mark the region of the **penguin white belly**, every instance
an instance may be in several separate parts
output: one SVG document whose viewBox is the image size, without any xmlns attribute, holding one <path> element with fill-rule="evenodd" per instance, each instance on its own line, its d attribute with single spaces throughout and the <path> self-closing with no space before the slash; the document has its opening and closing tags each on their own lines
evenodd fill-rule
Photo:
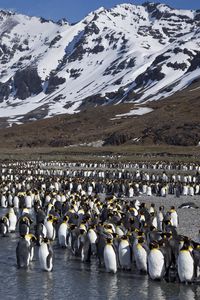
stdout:
<svg viewBox="0 0 200 300">
<path fill-rule="evenodd" d="M 19 208 L 19 200 L 18 196 L 15 196 L 13 200 L 13 204 L 15 208 Z"/>
<path fill-rule="evenodd" d="M 151 278 L 151 279 L 155 280 L 156 279 L 160 279 L 163 277 L 165 269 L 164 268 L 164 257 L 160 250 L 156 249 L 152 249 L 149 254 L 147 259 L 148 265 L 148 271 Z"/>
<path fill-rule="evenodd" d="M 189 189 L 189 194 L 190 196 L 194 196 L 194 189 L 195 188 L 191 187 Z"/>
<path fill-rule="evenodd" d="M 122 268 L 129 269 L 131 268 L 131 254 L 130 247 L 128 242 L 122 240 L 119 245 L 118 251 L 119 253 L 119 261 Z"/>
<path fill-rule="evenodd" d="M 52 223 L 53 222 L 47 221 L 45 225 L 47 232 L 47 238 L 51 240 L 54 240 L 55 238 L 55 229 Z"/>
<path fill-rule="evenodd" d="M 39 251 L 38 252 L 40 265 L 42 270 L 49 271 L 51 271 L 53 267 L 52 260 L 52 256 L 50 259 L 49 254 L 50 256 L 48 246 L 46 243 L 42 243 L 39 247 Z"/>
<path fill-rule="evenodd" d="M 116 255 L 112 245 L 105 245 L 104 252 L 104 261 L 107 272 L 111 272 L 115 273 L 117 272 L 117 268 Z"/>
<path fill-rule="evenodd" d="M 152 191 L 151 187 L 147 187 L 147 196 L 152 196 Z"/>
<path fill-rule="evenodd" d="M 5 196 L 3 195 L 2 194 L 1 201 L 1 207 L 6 208 L 7 208 L 8 204 L 8 202 Z"/>
<path fill-rule="evenodd" d="M 123 230 L 118 226 L 116 228 L 116 232 L 119 237 L 123 236 L 125 234 Z"/>
<path fill-rule="evenodd" d="M 31 196 L 26 196 L 25 199 L 25 204 L 26 208 L 31 208 L 32 206 L 32 200 Z"/>
<path fill-rule="evenodd" d="M 178 217 L 176 212 L 172 212 L 174 213 L 171 213 L 171 222 L 172 226 L 177 227 L 178 227 Z"/>
<path fill-rule="evenodd" d="M 15 232 L 16 228 L 17 220 L 17 216 L 13 213 L 14 214 L 9 215 L 9 232 Z"/>
<path fill-rule="evenodd" d="M 166 196 L 166 190 L 163 186 L 163 188 L 161 188 L 161 196 L 164 197 Z"/>
<path fill-rule="evenodd" d="M 59 228 L 58 233 L 58 238 L 59 244 L 61 247 L 65 247 L 67 246 L 66 239 L 68 231 L 67 225 L 66 223 L 62 223 Z"/>
<path fill-rule="evenodd" d="M 189 187 L 185 186 L 183 188 L 183 194 L 184 196 L 188 195 L 188 188 Z"/>
<path fill-rule="evenodd" d="M 158 226 L 157 217 L 154 217 L 152 223 L 152 224 L 156 229 Z"/>
<path fill-rule="evenodd" d="M 136 263 L 136 266 L 139 271 L 145 271 L 146 273 L 147 269 L 147 253 L 145 249 L 139 244 L 137 244 L 135 248 L 134 254 Z"/>
<path fill-rule="evenodd" d="M 185 250 L 181 251 L 180 252 L 178 256 L 178 272 L 179 278 L 181 282 L 191 282 L 193 278 L 194 272 L 194 262 L 192 257 L 189 251 L 183 251 Z"/>
<path fill-rule="evenodd" d="M 158 228 L 157 226 L 158 230 L 161 230 L 162 232 L 163 228 L 163 220 L 164 218 L 162 213 L 160 211 L 158 214 L 157 220 Z"/>
<path fill-rule="evenodd" d="M 91 244 L 94 244 L 95 243 L 97 239 L 97 235 L 95 231 L 92 229 L 91 228 L 88 232 L 88 237 L 90 241 Z"/>
<path fill-rule="evenodd" d="M 8 203 L 11 208 L 13 204 L 13 198 L 11 194 L 9 194 L 8 199 Z"/>
</svg>

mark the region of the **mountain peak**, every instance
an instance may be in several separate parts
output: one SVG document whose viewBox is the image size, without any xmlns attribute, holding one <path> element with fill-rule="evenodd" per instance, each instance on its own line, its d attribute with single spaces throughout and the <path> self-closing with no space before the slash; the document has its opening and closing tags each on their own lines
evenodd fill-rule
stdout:
<svg viewBox="0 0 200 300">
<path fill-rule="evenodd" d="M 17 14 L 12 18 L 8 18 L 15 13 L 0 11 L 0 31 L 1 35 L 0 44 L 0 117 L 6 117 L 9 124 L 16 122 L 25 122 L 29 120 L 45 118 L 62 113 L 74 113 L 92 106 L 130 102 L 143 102 L 162 99 L 189 85 L 192 81 L 200 77 L 200 53 L 199 49 L 200 37 L 197 30 L 200 25 L 200 18 L 198 13 L 193 11 L 173 9 L 164 4 L 147 2 L 142 6 L 125 3 L 118 5 L 111 9 L 101 7 L 90 14 L 78 23 L 69 25 L 66 19 L 60 20 L 56 23 L 42 18 L 30 17 Z"/>
<path fill-rule="evenodd" d="M 61 26 L 66 25 L 70 25 L 70 24 L 67 20 L 66 18 L 61 18 L 63 19 L 59 19 L 56 23 Z"/>
</svg>

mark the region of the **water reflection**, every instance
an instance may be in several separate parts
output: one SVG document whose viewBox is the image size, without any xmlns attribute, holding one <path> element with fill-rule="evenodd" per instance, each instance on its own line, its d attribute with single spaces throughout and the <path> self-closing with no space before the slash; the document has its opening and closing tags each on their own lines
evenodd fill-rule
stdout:
<svg viewBox="0 0 200 300">
<path fill-rule="evenodd" d="M 54 244 L 55 259 L 53 272 L 50 273 L 41 271 L 38 259 L 38 248 L 35 252 L 35 258 L 28 270 L 17 269 L 15 251 L 18 239 L 18 235 L 12 235 L 12 237 L 6 238 L 0 238 L 0 299 L 18 299 L 22 300 L 33 299 L 41 300 L 60 299 L 58 300 L 68 299 L 72 300 L 79 299 L 84 300 L 103 299 L 114 300 L 123 299 L 146 300 L 150 299 L 163 300 L 176 300 L 180 299 L 185 300 L 200 300 L 200 287 L 196 284 L 190 285 L 186 285 L 175 283 L 166 283 L 165 281 L 157 282 L 151 281 L 148 276 L 140 274 L 136 272 L 123 272 L 119 270 L 115 275 L 106 273 L 104 268 L 99 268 L 96 259 L 92 259 L 91 264 L 87 264 L 81 263 L 79 258 L 75 257 L 67 250 L 60 249 Z"/>
<path fill-rule="evenodd" d="M 106 286 L 105 293 L 106 291 L 106 296 L 105 298 L 109 300 L 112 300 L 117 299 L 118 287 L 118 282 L 117 275 L 115 274 L 105 274 Z"/>
<path fill-rule="evenodd" d="M 194 287 L 186 285 L 180 285 L 179 298 L 183 300 L 194 300 L 196 299 L 195 294 Z"/>
<path fill-rule="evenodd" d="M 150 280 L 149 280 L 150 282 L 148 292 L 149 290 L 148 295 L 149 299 L 153 299 L 166 300 L 166 297 L 165 292 L 162 287 L 162 284 L 159 282 L 153 282 Z"/>
</svg>

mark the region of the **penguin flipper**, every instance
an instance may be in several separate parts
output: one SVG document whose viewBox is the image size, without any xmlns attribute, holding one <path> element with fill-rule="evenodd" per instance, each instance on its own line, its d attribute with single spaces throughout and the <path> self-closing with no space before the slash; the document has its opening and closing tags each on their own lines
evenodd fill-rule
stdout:
<svg viewBox="0 0 200 300">
<path fill-rule="evenodd" d="M 51 262 L 53 258 L 53 251 L 51 247 L 49 246 L 51 245 L 47 245 L 48 247 L 49 254 L 48 255 L 46 259 L 47 267 L 48 268 L 50 268 Z"/>
<path fill-rule="evenodd" d="M 47 267 L 48 268 L 50 268 L 51 261 L 53 257 L 52 254 L 53 253 L 49 253 L 46 259 Z"/>
</svg>

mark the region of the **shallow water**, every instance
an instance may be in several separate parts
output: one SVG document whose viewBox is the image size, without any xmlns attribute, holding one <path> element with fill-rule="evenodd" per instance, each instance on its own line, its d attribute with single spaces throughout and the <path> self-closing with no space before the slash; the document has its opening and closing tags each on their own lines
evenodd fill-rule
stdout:
<svg viewBox="0 0 200 300">
<path fill-rule="evenodd" d="M 125 272 L 119 271 L 115 275 L 106 273 L 104 268 L 99 268 L 95 259 L 92 260 L 91 264 L 81 263 L 79 258 L 74 257 L 69 250 L 58 248 L 55 241 L 54 247 L 54 268 L 52 273 L 44 272 L 40 269 L 38 258 L 38 250 L 36 246 L 34 260 L 31 264 L 28 270 L 18 269 L 16 265 L 16 258 L 15 251 L 18 239 L 18 234 L 13 233 L 8 237 L 0 237 L 0 299 L 25 299 L 30 300 L 35 299 L 39 300 L 60 299 L 85 299 L 89 300 L 98 299 L 106 299 L 110 300 L 119 299 L 130 299 L 141 300 L 151 299 L 162 300 L 166 299 L 173 300 L 179 299 L 186 300 L 196 300 L 200 299 L 200 286 L 195 284 L 191 285 L 185 285 L 176 283 L 158 282 L 151 281 L 148 276 L 138 274 L 137 271 Z"/>
</svg>

